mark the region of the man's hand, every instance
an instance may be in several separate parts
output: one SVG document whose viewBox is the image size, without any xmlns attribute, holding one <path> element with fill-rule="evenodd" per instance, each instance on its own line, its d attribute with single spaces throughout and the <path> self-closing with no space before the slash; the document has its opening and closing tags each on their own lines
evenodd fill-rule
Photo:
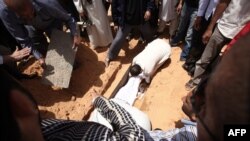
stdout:
<svg viewBox="0 0 250 141">
<path fill-rule="evenodd" d="M 144 17 L 145 21 L 148 21 L 151 17 L 151 13 L 148 9 L 145 13 Z"/>
<path fill-rule="evenodd" d="M 179 4 L 178 5 L 176 9 L 177 14 L 180 15 L 180 14 L 182 10 L 182 4 L 181 3 Z"/>
<path fill-rule="evenodd" d="M 213 31 L 211 29 L 207 29 L 205 33 L 203 35 L 202 39 L 204 44 L 207 44 L 209 40 L 212 35 Z"/>
<path fill-rule="evenodd" d="M 29 55 L 31 51 L 31 48 L 25 47 L 27 48 L 24 48 L 20 50 L 17 48 L 16 49 L 10 56 L 13 60 L 14 61 L 18 61 L 25 57 Z"/>
<path fill-rule="evenodd" d="M 75 35 L 73 41 L 73 49 L 79 46 L 81 42 L 81 40 L 79 36 L 77 35 Z"/>
<path fill-rule="evenodd" d="M 194 23 L 194 29 L 198 31 L 199 30 L 200 30 L 202 18 L 203 17 L 197 16 Z"/>
</svg>

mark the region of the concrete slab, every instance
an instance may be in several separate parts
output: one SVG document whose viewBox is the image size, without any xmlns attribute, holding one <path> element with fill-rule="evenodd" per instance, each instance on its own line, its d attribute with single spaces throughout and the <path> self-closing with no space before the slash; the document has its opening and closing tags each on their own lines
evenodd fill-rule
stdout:
<svg viewBox="0 0 250 141">
<path fill-rule="evenodd" d="M 73 43 L 72 39 L 70 34 L 59 30 L 53 30 L 52 32 L 51 41 L 49 45 L 47 55 L 45 61 L 47 65 L 47 67 L 44 72 L 42 79 L 43 83 L 50 85 L 59 87 L 64 88 L 68 88 L 70 83 L 71 75 L 73 70 L 73 66 L 75 58 L 76 53 L 76 49 L 72 49 Z"/>
</svg>

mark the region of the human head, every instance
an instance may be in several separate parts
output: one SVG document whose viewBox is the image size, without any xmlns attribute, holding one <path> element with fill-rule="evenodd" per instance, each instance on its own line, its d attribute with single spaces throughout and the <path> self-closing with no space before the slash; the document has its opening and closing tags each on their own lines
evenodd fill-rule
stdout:
<svg viewBox="0 0 250 141">
<path fill-rule="evenodd" d="M 137 76 L 141 73 L 142 69 L 141 68 L 138 64 L 134 64 L 134 65 L 130 67 L 130 72 L 131 76 Z"/>
<path fill-rule="evenodd" d="M 34 8 L 32 2 L 32 0 L 4 0 L 5 3 L 8 8 L 14 12 L 23 19 L 27 21 L 31 20 L 32 18 L 33 20 L 34 14 Z"/>
<path fill-rule="evenodd" d="M 250 58 L 250 47 L 249 49 L 250 41 L 250 33 L 239 40 L 232 48 L 223 58 L 221 62 L 217 67 L 215 71 L 211 76 L 207 86 L 205 90 L 205 101 L 204 105 L 200 109 L 199 115 L 202 120 L 197 119 L 198 127 L 198 141 L 207 141 L 212 139 L 203 125 L 202 122 L 206 124 L 207 127 L 216 138 L 218 140 L 223 140 L 223 136 L 224 134 L 223 129 L 224 125 L 231 124 L 250 124 L 250 104 L 249 106 L 250 98 L 250 64 L 249 66 Z"/>
<path fill-rule="evenodd" d="M 12 77 L 6 72 L 5 71 L 0 69 L 0 91 L 1 95 L 0 102 L 1 122 L 2 122 L 0 127 L 1 129 L 0 141 L 26 141 L 39 140 L 39 141 L 43 140 L 43 139 L 40 127 L 40 121 L 38 109 L 36 103 L 27 90 L 23 87 Z"/>
</svg>

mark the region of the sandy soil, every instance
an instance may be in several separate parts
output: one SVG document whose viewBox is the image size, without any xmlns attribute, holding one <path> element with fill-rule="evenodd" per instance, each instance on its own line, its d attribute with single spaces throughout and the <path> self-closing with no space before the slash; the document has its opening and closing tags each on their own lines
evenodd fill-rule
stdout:
<svg viewBox="0 0 250 141">
<path fill-rule="evenodd" d="M 107 48 L 101 48 L 95 51 L 89 48 L 89 44 L 84 44 L 79 49 L 76 56 L 76 61 L 78 59 L 79 67 L 75 70 L 73 72 L 69 89 L 60 89 L 47 86 L 41 83 L 41 78 L 30 80 L 23 80 L 22 83 L 30 90 L 37 101 L 43 118 L 53 118 L 79 120 L 86 119 L 90 108 L 91 98 L 90 94 L 94 89 L 106 97 L 109 98 L 111 94 L 119 82 L 129 66 L 134 56 L 144 49 L 144 44 L 138 44 L 138 40 L 133 40 L 124 46 L 122 51 L 121 51 L 117 60 L 112 62 L 108 68 L 105 68 L 103 61 L 106 56 Z M 179 57 L 181 49 L 178 47 L 172 49 L 171 59 L 159 70 L 153 79 L 143 98 L 136 101 L 135 106 L 148 114 L 152 122 L 153 128 L 170 129 L 176 127 L 180 127 L 180 119 L 186 117 L 181 110 L 182 103 L 181 98 L 187 94 L 184 85 L 188 81 L 189 77 L 185 71 L 180 67 L 183 63 L 179 61 Z M 24 72 L 28 74 L 37 71 L 40 73 L 40 68 L 35 61 L 29 61 L 31 62 L 24 67 Z"/>
</svg>

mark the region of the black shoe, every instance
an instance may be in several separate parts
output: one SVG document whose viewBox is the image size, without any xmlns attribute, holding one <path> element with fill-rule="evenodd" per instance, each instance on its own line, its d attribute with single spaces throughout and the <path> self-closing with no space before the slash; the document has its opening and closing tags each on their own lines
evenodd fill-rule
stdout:
<svg viewBox="0 0 250 141">
<path fill-rule="evenodd" d="M 179 45 L 181 42 L 180 41 L 176 41 L 174 40 L 176 39 L 172 38 L 169 43 L 171 47 L 175 47 Z"/>
</svg>

